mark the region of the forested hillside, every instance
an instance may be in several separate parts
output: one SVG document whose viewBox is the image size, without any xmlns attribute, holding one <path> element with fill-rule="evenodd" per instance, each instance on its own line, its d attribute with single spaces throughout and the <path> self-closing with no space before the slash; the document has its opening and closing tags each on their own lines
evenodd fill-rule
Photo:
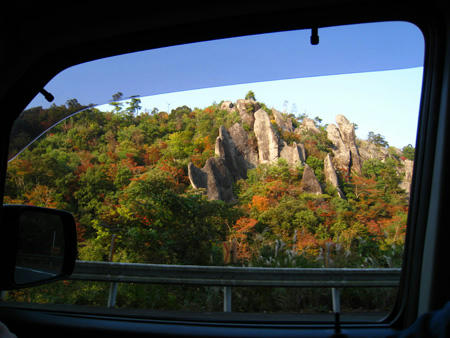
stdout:
<svg viewBox="0 0 450 338">
<path fill-rule="evenodd" d="M 366 141 L 355 138 L 355 125 L 342 116 L 336 117 L 337 125 L 324 125 L 319 118 L 284 114 L 255 100 L 253 93 L 249 93 L 247 99 L 236 102 L 221 102 L 202 109 L 184 106 L 168 111 L 139 112 L 139 99 L 134 99 L 126 104 L 114 103 L 108 113 L 92 108 L 63 121 L 8 164 L 5 203 L 18 203 L 64 209 L 74 213 L 77 223 L 80 259 L 85 260 L 178 264 L 237 265 L 297 267 L 400 267 L 405 233 L 414 149 L 410 145 L 400 150 L 390 146 L 383 136 L 371 132 Z M 37 111 L 43 116 L 50 111 L 65 117 L 81 106 L 74 100 L 63 106 L 54 106 L 48 110 L 38 109 L 26 113 L 13 133 L 11 152 L 15 152 L 39 131 L 29 131 L 38 124 L 48 126 L 54 121 L 34 122 Z"/>
</svg>

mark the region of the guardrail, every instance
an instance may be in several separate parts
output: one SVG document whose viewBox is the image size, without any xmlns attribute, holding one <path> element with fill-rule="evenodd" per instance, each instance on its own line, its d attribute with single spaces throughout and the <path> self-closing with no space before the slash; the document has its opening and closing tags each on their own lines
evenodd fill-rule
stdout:
<svg viewBox="0 0 450 338">
<path fill-rule="evenodd" d="M 77 261 L 74 272 L 70 278 L 72 280 L 96 281 L 111 282 L 108 303 L 108 307 L 115 307 L 118 283 L 174 284 L 212 286 L 224 286 L 224 312 L 231 312 L 232 308 L 231 299 L 232 287 L 243 286 L 301 287 L 320 287 L 331 288 L 333 311 L 340 312 L 340 295 L 339 288 L 348 287 L 395 287 L 399 285 L 401 269 L 364 269 L 342 268 L 274 268 L 252 267 L 208 266 L 147 264 Z"/>
</svg>

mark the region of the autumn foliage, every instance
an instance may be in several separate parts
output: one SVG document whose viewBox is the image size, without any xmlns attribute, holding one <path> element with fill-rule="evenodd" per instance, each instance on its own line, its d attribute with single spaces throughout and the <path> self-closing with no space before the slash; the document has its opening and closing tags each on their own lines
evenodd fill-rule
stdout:
<svg viewBox="0 0 450 338">
<path fill-rule="evenodd" d="M 191 109 L 183 105 L 169 112 L 144 112 L 138 115 L 128 114 L 126 108 L 118 106 L 106 114 L 92 108 L 65 121 L 9 163 L 5 201 L 70 210 L 76 216 L 81 259 L 106 260 L 112 235 L 116 236 L 115 260 L 135 262 L 193 264 L 246 264 L 266 266 L 398 266 L 401 261 L 401 249 L 404 241 L 408 203 L 406 193 L 398 188 L 399 179 L 396 159 L 366 161 L 361 175 L 338 173 L 346 196 L 342 199 L 326 183 L 323 176 L 323 159 L 332 150 L 323 127 L 316 133 L 291 133 L 279 130 L 280 135 L 286 143 L 298 142 L 305 146 L 308 164 L 314 171 L 324 191 L 322 195 L 303 194 L 300 184 L 304 168 L 290 166 L 283 160 L 248 170 L 248 179 L 236 182 L 234 189 L 239 202 L 232 204 L 208 200 L 203 193 L 192 189 L 187 172 L 188 162 L 200 167 L 214 154 L 215 142 L 220 126 L 230 127 L 241 120 L 239 114 L 222 110 L 215 104 L 203 109 Z M 51 110 L 61 115 L 68 114 L 73 107 L 60 106 Z"/>
</svg>

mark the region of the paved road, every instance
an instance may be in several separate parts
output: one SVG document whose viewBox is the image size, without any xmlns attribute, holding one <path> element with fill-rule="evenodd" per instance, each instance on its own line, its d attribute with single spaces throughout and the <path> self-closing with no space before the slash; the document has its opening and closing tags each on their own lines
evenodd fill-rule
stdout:
<svg viewBox="0 0 450 338">
<path fill-rule="evenodd" d="M 14 274 L 15 282 L 18 284 L 23 284 L 27 283 L 40 281 L 45 280 L 47 280 L 56 276 L 56 274 L 44 271 L 26 267 L 16 266 L 15 275 Z"/>
</svg>

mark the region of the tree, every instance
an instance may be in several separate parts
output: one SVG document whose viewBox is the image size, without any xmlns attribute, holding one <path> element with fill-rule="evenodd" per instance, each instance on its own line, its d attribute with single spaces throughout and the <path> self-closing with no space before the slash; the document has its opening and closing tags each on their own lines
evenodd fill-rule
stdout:
<svg viewBox="0 0 450 338">
<path fill-rule="evenodd" d="M 408 144 L 408 145 L 402 148 L 402 152 L 404 157 L 410 160 L 414 160 L 415 152 L 415 148 L 410 144 Z"/>
<path fill-rule="evenodd" d="M 141 100 L 137 97 L 132 97 L 130 102 L 128 102 L 129 106 L 126 109 L 127 113 L 131 115 L 131 116 L 136 115 L 138 114 L 140 109 L 143 108 L 139 105 L 141 104 Z"/>
<path fill-rule="evenodd" d="M 383 191 L 379 194 L 388 200 L 392 198 L 391 194 L 395 194 L 399 193 L 399 185 L 401 182 L 401 178 L 397 170 L 396 162 L 391 158 L 387 158 L 384 162 L 378 159 L 370 159 L 364 162 L 362 169 L 362 175 L 367 178 L 374 179 L 377 184 L 377 188 Z"/>
<path fill-rule="evenodd" d="M 380 146 L 385 148 L 389 146 L 388 142 L 385 139 L 381 134 L 376 134 L 373 132 L 371 130 L 368 134 L 368 142 L 369 142 L 378 146 Z"/>
<path fill-rule="evenodd" d="M 252 100 L 256 101 L 255 95 L 253 91 L 250 90 L 246 95 L 245 98 L 247 100 Z"/>
<path fill-rule="evenodd" d="M 119 212 L 122 216 L 122 223 L 127 225 L 124 240 L 131 255 L 137 256 L 138 260 L 152 263 L 179 264 L 208 264 L 213 244 L 225 241 L 225 230 L 236 222 L 237 217 L 235 209 L 221 201 L 209 201 L 203 195 L 182 194 L 176 193 L 176 184 L 167 172 L 154 168 L 135 179 L 123 192 Z"/>
<path fill-rule="evenodd" d="M 117 112 L 121 111 L 123 103 L 118 102 L 122 99 L 124 93 L 118 92 L 112 95 L 112 101 L 110 104 L 114 107 L 114 111 Z"/>
</svg>

